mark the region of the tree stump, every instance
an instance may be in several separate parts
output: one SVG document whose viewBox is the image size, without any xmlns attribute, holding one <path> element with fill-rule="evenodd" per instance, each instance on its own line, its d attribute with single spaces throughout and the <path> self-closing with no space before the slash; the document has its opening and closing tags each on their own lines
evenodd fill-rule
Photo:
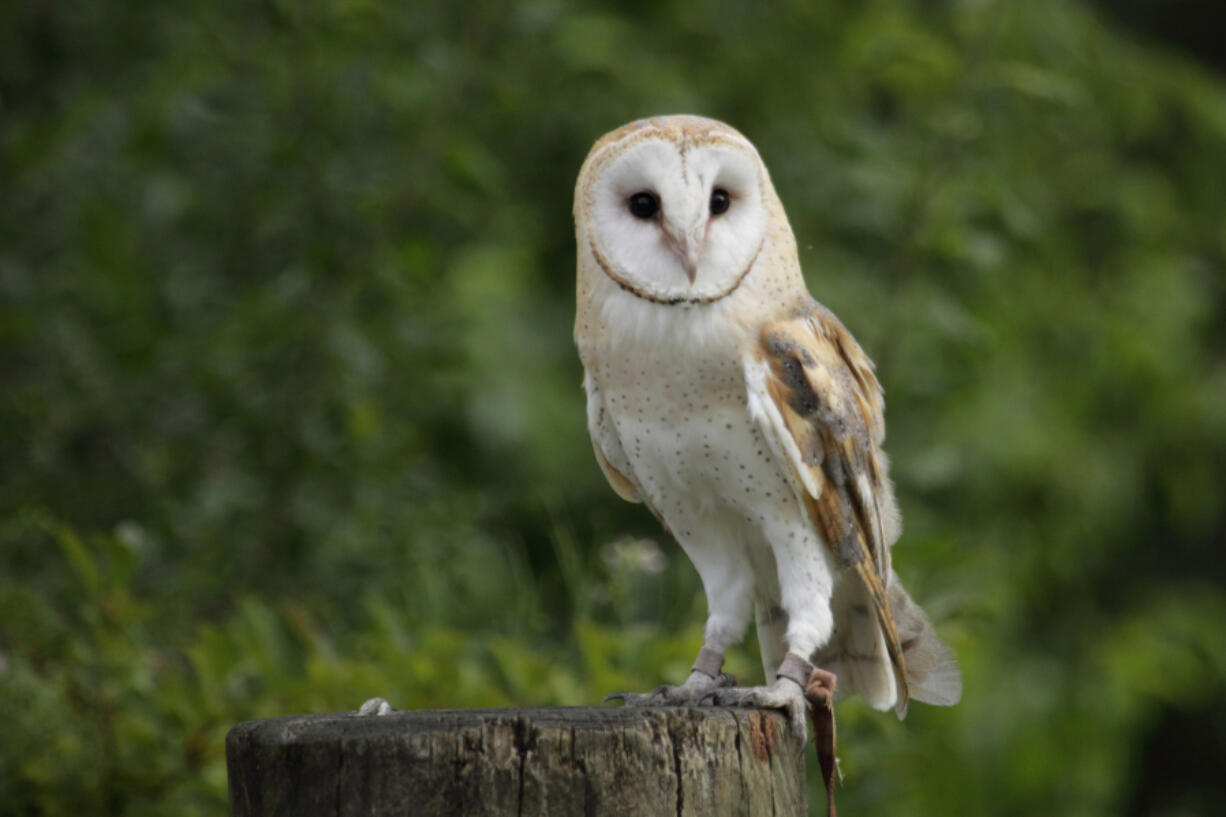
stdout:
<svg viewBox="0 0 1226 817">
<path fill-rule="evenodd" d="M 233 727 L 226 740 L 232 816 L 236 817 L 382 815 L 484 815 L 605 817 L 615 815 L 800 817 L 807 812 L 802 747 L 778 712 L 714 708 L 572 708 L 405 711 L 376 717 L 347 714 L 307 715 L 246 722 Z"/>
</svg>

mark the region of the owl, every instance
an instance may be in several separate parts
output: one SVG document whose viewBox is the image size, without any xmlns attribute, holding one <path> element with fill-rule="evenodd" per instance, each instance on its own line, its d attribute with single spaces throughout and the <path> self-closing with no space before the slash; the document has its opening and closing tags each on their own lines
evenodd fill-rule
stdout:
<svg viewBox="0 0 1226 817">
<path fill-rule="evenodd" d="M 682 549 L 700 575 L 708 606 L 704 643 L 686 680 L 642 694 L 614 693 L 629 705 L 716 704 L 781 708 L 804 736 L 804 685 L 814 671 L 839 695 L 858 694 L 873 707 L 905 715 L 910 699 L 950 706 L 961 698 L 961 677 L 954 658 L 891 568 L 891 547 L 900 535 L 900 519 L 883 450 L 883 394 L 872 363 L 843 324 L 809 294 L 801 272 L 795 239 L 766 168 L 754 146 L 736 130 L 718 121 L 692 116 L 670 116 L 634 121 L 598 139 L 580 170 L 574 200 L 577 252 L 577 311 L 574 336 L 584 368 L 588 427 L 598 463 L 617 495 L 645 505 Z M 721 672 L 725 649 L 741 640 L 753 613 L 767 684 L 741 688 Z"/>
</svg>

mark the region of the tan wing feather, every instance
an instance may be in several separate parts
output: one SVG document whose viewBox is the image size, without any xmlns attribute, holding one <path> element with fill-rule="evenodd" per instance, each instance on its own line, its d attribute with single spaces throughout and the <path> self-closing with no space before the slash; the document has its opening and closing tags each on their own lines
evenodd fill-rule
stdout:
<svg viewBox="0 0 1226 817">
<path fill-rule="evenodd" d="M 603 397 L 590 375 L 585 372 L 583 388 L 587 397 L 588 430 L 599 466 L 613 489 L 624 500 L 637 503 L 642 501 L 641 492 L 631 477 L 614 465 L 613 461 L 625 464 L 626 458 L 619 439 L 611 423 L 606 416 Z M 610 445 L 612 451 L 606 451 L 602 444 L 602 438 Z"/>
<path fill-rule="evenodd" d="M 793 467 L 807 469 L 808 474 L 796 474 L 799 484 L 820 486 L 820 491 L 806 490 L 803 499 L 814 525 L 841 563 L 856 572 L 868 593 L 884 638 L 898 688 L 897 708 L 900 716 L 905 713 L 909 695 L 903 652 L 890 603 L 890 546 L 898 531 L 897 514 L 886 478 L 886 464 L 879 445 L 884 436 L 883 395 L 869 359 L 834 315 L 816 303 L 805 316 L 768 325 L 762 332 L 760 355 L 767 368 L 766 389 L 800 455 L 800 462 L 791 459 Z"/>
<path fill-rule="evenodd" d="M 593 447 L 599 464 L 603 472 L 614 491 L 624 500 L 635 503 L 641 502 L 642 498 L 636 485 L 627 477 L 610 464 L 598 442 L 593 437 Z"/>
</svg>

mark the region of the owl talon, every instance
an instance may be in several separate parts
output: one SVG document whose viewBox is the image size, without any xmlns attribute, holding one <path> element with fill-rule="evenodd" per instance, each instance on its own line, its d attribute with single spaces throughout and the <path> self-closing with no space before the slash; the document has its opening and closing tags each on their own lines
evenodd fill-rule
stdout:
<svg viewBox="0 0 1226 817">
<path fill-rule="evenodd" d="M 806 721 L 807 705 L 804 692 L 798 684 L 788 678 L 780 678 L 769 686 L 720 688 L 713 689 L 704 695 L 704 700 L 709 701 L 711 705 L 750 708 L 767 708 L 784 710 L 788 718 L 791 730 L 803 742 L 807 742 L 807 732 Z"/>
<path fill-rule="evenodd" d="M 622 691 L 611 693 L 603 699 L 601 703 L 606 703 L 612 700 L 621 700 L 625 706 L 659 706 L 666 705 L 665 700 L 669 690 L 679 689 L 679 687 L 671 687 L 667 685 L 662 685 L 648 693 L 634 693 Z"/>
<path fill-rule="evenodd" d="M 615 692 L 606 696 L 602 703 L 606 703 L 611 700 L 622 700 L 625 706 L 675 706 L 698 705 L 713 690 L 735 686 L 735 677 L 724 673 L 714 678 L 699 672 L 693 672 L 682 685 L 662 685 L 648 693 Z"/>
</svg>

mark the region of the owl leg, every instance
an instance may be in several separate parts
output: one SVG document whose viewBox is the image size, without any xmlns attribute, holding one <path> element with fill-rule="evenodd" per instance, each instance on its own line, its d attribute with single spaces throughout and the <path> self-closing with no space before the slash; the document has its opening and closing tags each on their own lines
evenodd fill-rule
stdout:
<svg viewBox="0 0 1226 817">
<path fill-rule="evenodd" d="M 806 708 L 805 687 L 814 677 L 820 681 L 820 686 L 833 690 L 834 674 L 812 667 L 807 658 L 829 641 L 833 630 L 833 617 L 830 606 L 833 582 L 827 549 L 808 526 L 783 517 L 767 520 L 766 537 L 776 561 L 779 607 L 767 610 L 767 631 L 772 637 L 764 646 L 764 664 L 769 652 L 774 657 L 785 643 L 787 652 L 779 663 L 773 684 L 757 687 L 717 689 L 708 696 L 709 701 L 717 705 L 774 708 L 786 711 L 793 730 L 803 738 L 806 734 L 805 720 Z M 759 620 L 759 632 L 763 630 L 764 619 Z M 782 644 L 778 643 L 782 629 Z"/>
<path fill-rule="evenodd" d="M 669 706 L 698 704 L 715 691 L 735 686 L 736 678 L 721 671 L 726 648 L 741 639 L 748 622 L 752 593 L 752 572 L 745 557 L 729 549 L 722 553 L 723 559 L 693 559 L 703 581 L 708 601 L 709 612 L 704 642 L 686 680 L 679 686 L 665 685 L 645 694 L 618 692 L 610 694 L 604 700 L 619 699 L 631 706 Z"/>
</svg>

